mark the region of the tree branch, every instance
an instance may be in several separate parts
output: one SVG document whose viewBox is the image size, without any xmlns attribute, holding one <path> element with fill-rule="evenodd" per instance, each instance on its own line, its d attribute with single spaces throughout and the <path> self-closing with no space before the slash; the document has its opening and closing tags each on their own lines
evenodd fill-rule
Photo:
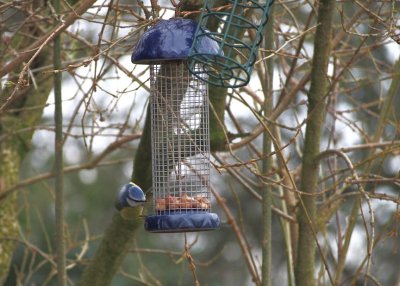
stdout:
<svg viewBox="0 0 400 286">
<path fill-rule="evenodd" d="M 309 105 L 302 163 L 301 186 L 301 191 L 305 193 L 314 194 L 317 192 L 318 175 L 318 169 L 319 165 L 316 161 L 319 151 L 321 132 L 325 110 L 325 100 L 328 90 L 328 80 L 327 71 L 329 58 L 331 49 L 332 23 L 333 15 L 335 8 L 335 0 L 320 0 L 319 4 L 317 21 L 318 25 L 316 32 L 314 43 L 314 53 L 311 74 L 311 84 L 308 96 L 308 101 Z M 304 196 L 299 196 L 301 205 L 298 216 L 299 228 L 299 236 L 297 252 L 297 262 L 295 270 L 296 286 L 304 286 L 315 285 L 315 259 L 316 237 L 315 229 L 316 217 L 316 200 L 315 196 Z M 333 284 L 332 278 L 328 270 L 328 274 L 331 282 Z"/>
<path fill-rule="evenodd" d="M 17 57 L 0 69 L 0 78 L 17 69 L 20 65 L 29 60 L 32 63 L 33 56 L 38 54 L 42 50 L 45 45 L 44 43 L 47 43 L 51 41 L 57 36 L 71 25 L 84 13 L 95 3 L 95 0 L 86 0 L 81 2 L 80 1 L 81 5 L 75 9 L 70 11 L 68 16 L 63 21 L 60 25 L 52 29 L 46 34 L 38 40 L 31 45 Z M 29 67 L 29 64 L 25 65 Z"/>
<path fill-rule="evenodd" d="M 124 144 L 141 137 L 141 134 L 132 134 L 114 142 L 111 144 L 101 153 L 91 161 L 84 164 L 74 166 L 64 167 L 64 173 L 74 172 L 75 171 L 85 169 L 92 169 L 96 167 L 106 156 L 119 147 Z M 35 177 L 30 178 L 19 182 L 19 183 L 12 186 L 5 190 L 0 193 L 0 201 L 13 192 L 25 186 L 44 180 L 51 178 L 55 176 L 55 172 L 47 172 Z"/>
</svg>

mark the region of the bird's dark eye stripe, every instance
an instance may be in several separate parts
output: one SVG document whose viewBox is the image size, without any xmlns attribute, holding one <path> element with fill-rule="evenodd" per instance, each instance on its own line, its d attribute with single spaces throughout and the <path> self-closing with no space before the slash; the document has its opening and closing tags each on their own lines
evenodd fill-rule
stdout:
<svg viewBox="0 0 400 286">
<path fill-rule="evenodd" d="M 137 202 L 145 202 L 147 200 L 140 200 L 132 199 L 132 201 Z"/>
</svg>

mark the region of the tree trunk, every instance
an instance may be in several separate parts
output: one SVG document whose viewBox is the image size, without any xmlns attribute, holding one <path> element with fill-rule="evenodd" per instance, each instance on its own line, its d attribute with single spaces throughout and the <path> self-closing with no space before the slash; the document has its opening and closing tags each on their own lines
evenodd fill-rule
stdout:
<svg viewBox="0 0 400 286">
<path fill-rule="evenodd" d="M 297 252 L 297 262 L 295 272 L 296 286 L 306 286 L 315 285 L 315 264 L 316 236 L 315 232 L 316 214 L 316 203 L 315 196 L 311 196 L 317 193 L 318 169 L 318 163 L 314 160 L 319 153 L 321 131 L 325 110 L 325 100 L 327 93 L 328 81 L 327 72 L 329 56 L 331 48 L 330 46 L 332 31 L 332 20 L 335 4 L 335 0 L 322 0 L 319 2 L 318 15 L 318 25 L 315 38 L 313 59 L 311 75 L 311 84 L 308 96 L 308 112 L 307 123 L 303 153 L 301 181 L 301 191 L 311 195 L 305 196 L 301 196 L 298 218 L 299 226 L 299 236 Z"/>
<path fill-rule="evenodd" d="M 142 225 L 142 220 L 138 218 L 139 214 L 139 210 L 135 209 L 129 214 L 133 220 L 126 220 L 122 218 L 120 213 L 114 214 L 111 223 L 107 228 L 102 241 L 91 263 L 86 268 L 77 286 L 96 285 L 109 285 L 113 277 L 120 266 L 133 240 L 137 228 Z M 209 91 L 210 105 L 210 138 L 212 151 L 223 150 L 227 145 L 225 133 L 224 118 L 225 105 L 227 94 L 227 88 L 222 88 L 210 87 Z M 146 190 L 150 188 L 152 184 L 151 164 L 151 131 L 150 124 L 151 116 L 148 107 L 142 135 L 134 161 L 134 168 L 132 176 L 132 180 Z M 198 7 L 198 2 L 192 1 L 185 1 L 181 10 L 187 10 L 193 8 L 193 3 L 196 3 L 195 7 Z M 148 200 L 152 194 L 146 194 Z"/>
<path fill-rule="evenodd" d="M 14 239 L 18 239 L 18 228 L 16 206 L 16 194 L 11 194 L 0 201 L 0 219 L 1 223 L 0 232 L 0 285 L 3 285 L 6 278 L 7 278 L 16 242 Z M 4 142 L 0 144 L 0 195 L 2 190 L 6 189 L 18 181 L 19 159 L 17 153 L 14 149 L 11 144 L 10 144 Z"/>
<path fill-rule="evenodd" d="M 31 86 L 21 91 L 19 98 L 11 108 L 18 106 L 20 112 L 13 112 L 7 111 L 0 115 L 0 218 L 1 223 L 0 232 L 0 285 L 2 285 L 7 276 L 9 271 L 9 267 L 14 251 L 16 239 L 18 238 L 17 201 L 17 194 L 15 193 L 2 198 L 1 192 L 6 189 L 17 183 L 20 163 L 28 151 L 31 140 L 34 130 L 26 127 L 30 127 L 38 125 L 41 115 L 49 94 L 52 87 L 52 77 L 47 74 L 36 75 L 36 79 L 38 86 L 38 90 Z M 50 57 L 38 58 L 37 64 L 41 66 L 49 64 Z M 1 99 L 5 99 L 10 94 L 8 89 L 4 89 L 0 97 Z M 25 129 L 30 130 L 23 133 L 15 133 L 16 130 Z M 24 108 L 34 106 L 39 108 L 26 109 Z"/>
<path fill-rule="evenodd" d="M 13 36 L 10 45 L 13 53 L 6 53 L 8 46 L 2 46 L 2 53 L 4 66 L 0 67 L 0 77 L 8 76 L 8 86 L 0 86 L 0 105 L 2 109 L 0 116 L 0 220 L 1 224 L 0 231 L 0 286 L 7 277 L 15 246 L 15 240 L 18 235 L 18 224 L 16 211 L 17 193 L 2 197 L 1 192 L 17 182 L 20 163 L 28 151 L 34 131 L 33 127 L 38 125 L 42 117 L 42 112 L 53 85 L 52 75 L 46 72 L 33 74 L 37 85 L 35 87 L 32 82 L 27 81 L 27 85 L 19 87 L 11 98 L 14 88 L 18 85 L 17 79 L 23 67 L 37 51 L 44 41 L 59 34 L 69 26 L 94 3 L 94 0 L 89 0 L 81 3 L 69 13 L 57 30 L 53 27 L 46 32 L 45 28 L 35 26 L 40 25 L 40 21 L 27 21 L 28 17 L 23 9 L 11 7 L 6 9 L 13 17 L 6 17 L 0 30 L 0 34 L 4 34 L 3 27 L 18 27 Z M 36 68 L 51 65 L 51 49 L 46 44 L 31 62 L 29 67 L 32 72 Z M 35 0 L 27 6 L 36 11 L 44 10 L 46 4 L 41 0 Z M 26 51 L 15 56 L 15 51 L 22 50 Z M 23 132 L 15 132 L 23 129 L 28 130 Z M 77 1 L 70 1 L 71 6 Z M 33 44 L 31 39 L 38 39 Z M 24 79 L 29 78 L 25 74 Z"/>
</svg>

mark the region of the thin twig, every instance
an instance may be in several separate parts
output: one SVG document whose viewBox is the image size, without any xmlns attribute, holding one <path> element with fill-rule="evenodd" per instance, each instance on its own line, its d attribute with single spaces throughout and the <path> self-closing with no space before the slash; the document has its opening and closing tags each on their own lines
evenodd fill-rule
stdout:
<svg viewBox="0 0 400 286">
<path fill-rule="evenodd" d="M 183 256 L 188 260 L 189 266 L 190 269 L 193 275 L 195 286 L 200 286 L 200 284 L 197 273 L 196 272 L 196 266 L 193 258 L 191 254 L 190 253 L 190 248 L 187 242 L 187 233 L 184 234 L 185 242 L 184 251 Z"/>
<path fill-rule="evenodd" d="M 245 259 L 247 267 L 248 268 L 253 281 L 257 286 L 261 286 L 261 281 L 258 273 L 257 272 L 257 268 L 255 264 L 245 238 L 232 213 L 229 208 L 226 204 L 226 200 L 212 187 L 210 187 L 212 193 L 221 207 L 225 214 L 228 222 L 231 226 L 238 240 L 241 249 Z"/>
<path fill-rule="evenodd" d="M 86 169 L 90 169 L 94 168 L 109 154 L 116 149 L 122 145 L 127 143 L 133 140 L 141 138 L 141 134 L 132 134 L 134 135 L 127 136 L 110 144 L 105 150 L 92 160 L 87 163 L 79 165 L 66 167 L 64 169 L 64 173 L 74 172 L 79 170 Z M 26 186 L 49 178 L 54 177 L 55 173 L 53 172 L 47 172 L 49 173 L 44 173 L 38 176 L 21 181 L 17 184 L 1 192 L 0 201 L 5 197 L 15 191 L 21 188 Z"/>
</svg>

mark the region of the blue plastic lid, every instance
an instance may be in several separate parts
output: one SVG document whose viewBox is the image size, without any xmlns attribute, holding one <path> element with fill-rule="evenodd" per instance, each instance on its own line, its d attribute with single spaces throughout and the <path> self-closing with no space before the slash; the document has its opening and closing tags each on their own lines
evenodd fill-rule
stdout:
<svg viewBox="0 0 400 286">
<path fill-rule="evenodd" d="M 194 35 L 198 24 L 194 21 L 190 19 L 173 18 L 168 20 L 161 20 L 145 32 L 139 40 L 133 53 L 131 59 L 132 62 L 138 64 L 146 64 L 168 60 L 182 60 L 187 58 L 194 39 Z M 202 40 L 197 42 L 197 50 L 202 53 L 213 55 L 222 53 L 217 42 L 207 37 L 203 37 Z"/>
</svg>

